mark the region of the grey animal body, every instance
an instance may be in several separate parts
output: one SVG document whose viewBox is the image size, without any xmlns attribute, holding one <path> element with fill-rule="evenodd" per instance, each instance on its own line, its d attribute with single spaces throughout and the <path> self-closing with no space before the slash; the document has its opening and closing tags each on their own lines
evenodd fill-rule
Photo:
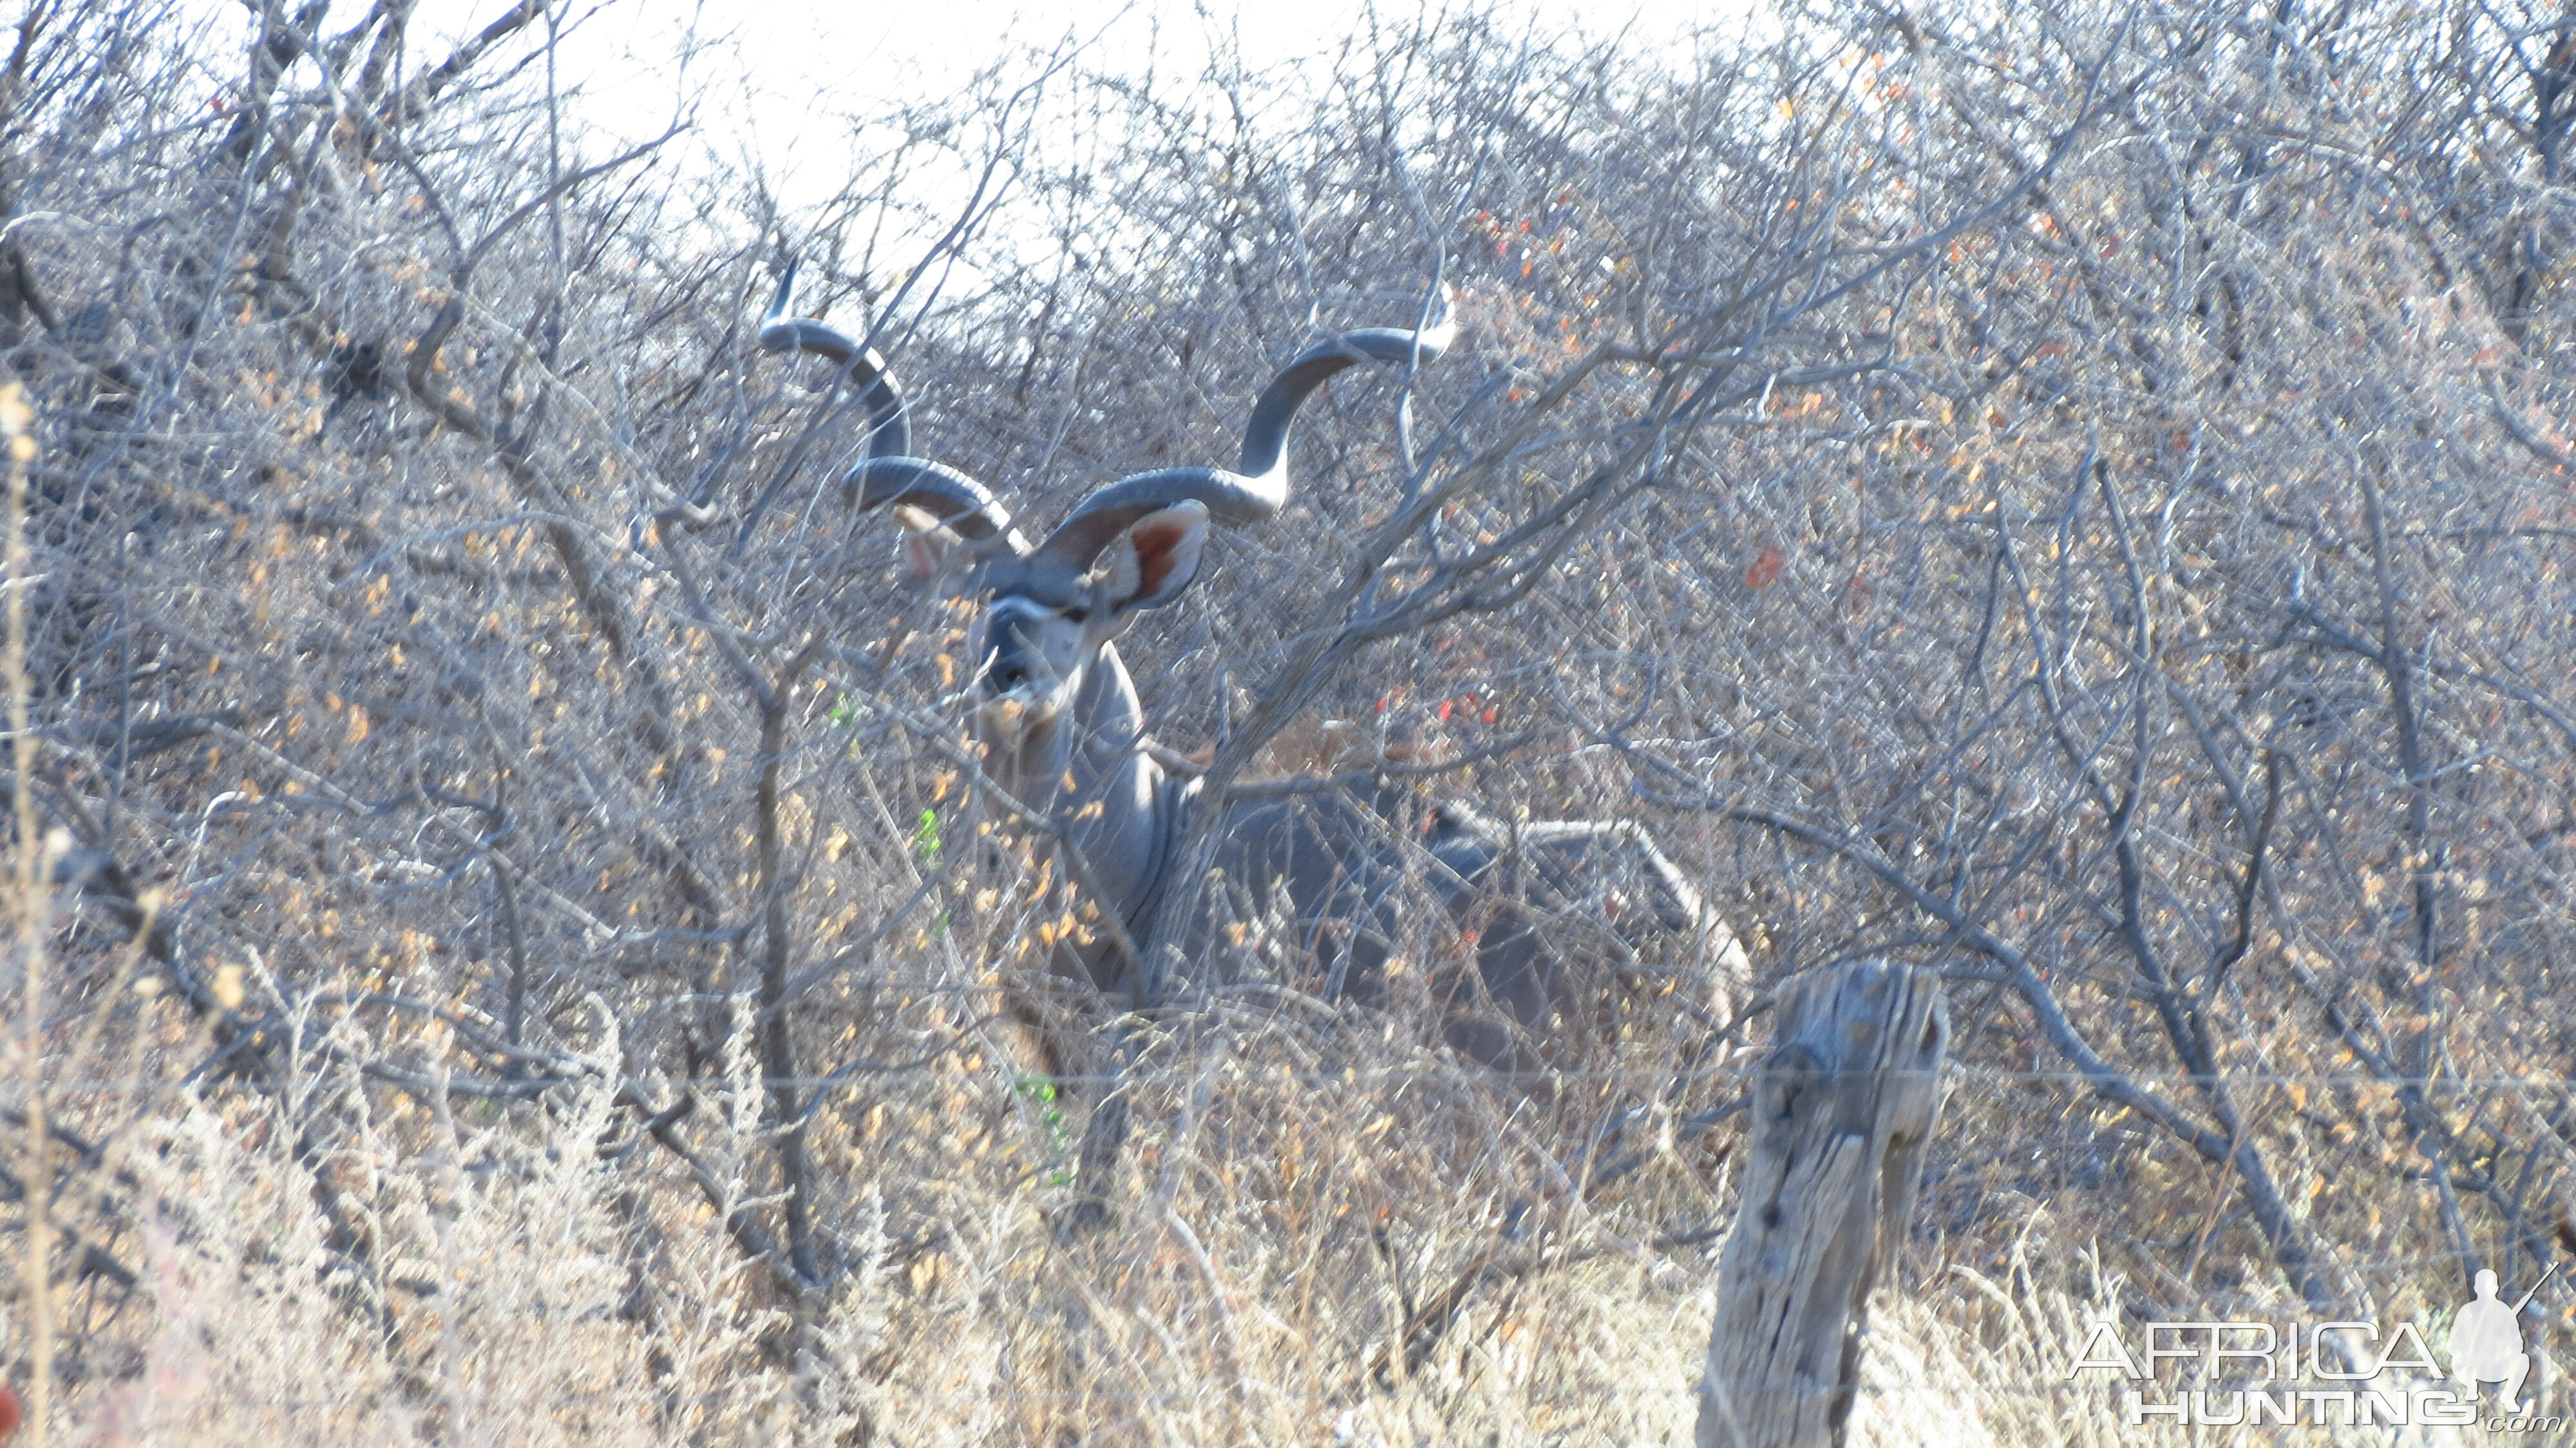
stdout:
<svg viewBox="0 0 2576 1448">
<path fill-rule="evenodd" d="M 1498 1071 L 1532 1071 L 1546 1061 L 1550 1036 L 1580 1025 L 1614 984 L 1688 983 L 1718 1015 L 1746 973 L 1743 949 L 1641 827 L 1623 821 L 1500 825 L 1457 803 L 1433 807 L 1410 832 L 1396 823 L 1404 808 L 1373 807 L 1336 788 L 1226 803 L 1203 882 L 1176 857 L 1204 800 L 1200 781 L 1169 772 L 1148 747 L 1145 712 L 1114 639 L 1142 611 L 1172 603 L 1194 582 L 1210 525 L 1255 526 L 1286 502 L 1288 429 L 1299 404 L 1331 375 L 1365 360 L 1412 367 L 1435 360 L 1453 338 L 1448 306 L 1430 327 L 1350 331 L 1307 350 L 1284 367 L 1255 403 L 1237 470 L 1187 466 L 1138 474 L 1097 489 L 1040 542 L 1031 543 L 984 485 L 951 467 L 910 456 L 907 409 L 881 358 L 820 322 L 790 316 L 791 271 L 759 333 L 765 348 L 818 354 L 844 370 L 870 411 L 870 454 L 843 481 L 860 510 L 890 510 L 904 527 L 910 569 L 981 600 L 975 636 L 974 721 L 988 783 L 1052 825 L 1081 861 L 1074 873 L 1126 927 L 1060 943 L 1054 967 L 1123 1006 L 1151 1005 L 1129 943 L 1150 960 L 1158 942 L 1145 939 L 1170 890 L 1203 886 L 1197 907 L 1181 914 L 1176 989 L 1228 985 L 1250 942 L 1282 939 L 1314 974 L 1302 983 L 1328 999 L 1383 1000 L 1413 901 L 1434 899 L 1468 968 L 1438 973 L 1448 1041 Z"/>
<path fill-rule="evenodd" d="M 1423 841 L 1435 867 L 1426 871 L 1451 914 L 1473 938 L 1483 1009 L 1458 1009 L 1447 1030 L 1452 1043 L 1478 1060 L 1526 1071 L 1544 1062 L 1550 1044 L 1614 1029 L 1619 994 L 1678 995 L 1675 1003 L 1712 1025 L 1724 1022 L 1751 977 L 1743 946 L 1643 827 L 1629 821 L 1550 821 L 1507 824 L 1483 817 L 1459 801 L 1439 805 Z"/>
<path fill-rule="evenodd" d="M 1454 955 L 1474 968 L 1442 971 L 1430 980 L 1450 1046 L 1504 1075 L 1527 1076 L 1544 1070 L 1570 1048 L 1614 1031 L 1622 996 L 1671 995 L 1706 1022 L 1722 1022 L 1751 971 L 1742 946 L 1643 827 L 1630 822 L 1558 821 L 1506 824 L 1455 800 L 1437 802 L 1408 822 L 1410 802 L 1388 790 L 1367 805 L 1338 790 L 1231 806 L 1219 830 L 1209 897 L 1190 918 L 1179 955 L 1187 966 L 1225 961 L 1244 935 L 1288 932 L 1292 959 L 1309 960 L 1310 985 L 1325 997 L 1377 1004 L 1391 992 L 1386 970 L 1408 934 L 1408 908 L 1431 904 L 1453 935 Z"/>
</svg>

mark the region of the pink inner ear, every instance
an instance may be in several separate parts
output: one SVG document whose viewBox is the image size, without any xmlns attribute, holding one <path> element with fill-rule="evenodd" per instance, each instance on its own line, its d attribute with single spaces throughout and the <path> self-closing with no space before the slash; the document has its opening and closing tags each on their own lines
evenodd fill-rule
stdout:
<svg viewBox="0 0 2576 1448">
<path fill-rule="evenodd" d="M 1149 519 L 1136 525 L 1129 534 L 1138 561 L 1139 585 L 1135 596 L 1149 599 L 1162 591 L 1176 569 L 1187 563 L 1187 551 L 1183 546 L 1191 530 L 1187 519 L 1160 521 Z"/>
</svg>

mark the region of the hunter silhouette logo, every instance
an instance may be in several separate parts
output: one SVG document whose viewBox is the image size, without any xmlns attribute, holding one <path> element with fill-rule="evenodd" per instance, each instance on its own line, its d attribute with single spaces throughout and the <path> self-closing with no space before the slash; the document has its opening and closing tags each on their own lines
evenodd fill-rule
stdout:
<svg viewBox="0 0 2576 1448">
<path fill-rule="evenodd" d="M 2448 1335 L 2449 1380 L 2415 1321 L 2363 1319 L 2279 1324 L 2263 1320 L 2149 1320 L 2124 1326 L 2117 1318 L 2094 1321 L 2064 1376 L 2070 1385 L 2087 1373 L 2109 1373 L 2117 1378 L 2115 1407 L 2126 1427 L 2341 1427 L 2482 1426 L 2491 1434 L 2542 1434 L 2545 1441 L 2566 1441 L 2569 1416 L 2536 1414 L 2522 1396 L 2542 1347 L 2524 1341 L 2519 1316 L 2566 1264 L 2557 1261 L 2513 1304 L 2500 1300 L 2498 1274 L 2483 1269 L 2474 1275 L 2474 1298 L 2455 1313 Z M 2558 1243 L 2576 1256 L 2576 1213 L 2555 1223 Z M 2481 1416 L 2482 1384 L 2502 1384 L 2496 1411 Z"/>
<path fill-rule="evenodd" d="M 2519 1394 L 2530 1369 L 2530 1356 L 2523 1348 L 2518 1314 L 2556 1272 L 2560 1264 L 2556 1264 L 2516 1303 L 2508 1306 L 2498 1298 L 2498 1277 L 2492 1270 L 2480 1270 L 2475 1277 L 2475 1298 L 2460 1308 L 2452 1325 L 2449 1342 L 2453 1379 L 2465 1385 L 2473 1398 L 2487 1381 L 2504 1383 L 2500 1406 L 2506 1414 L 2517 1414 L 2525 1410 Z"/>
</svg>

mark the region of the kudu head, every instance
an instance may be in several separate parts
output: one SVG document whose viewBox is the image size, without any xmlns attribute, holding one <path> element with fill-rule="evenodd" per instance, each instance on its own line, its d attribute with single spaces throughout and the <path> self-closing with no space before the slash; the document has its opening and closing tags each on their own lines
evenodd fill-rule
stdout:
<svg viewBox="0 0 2576 1448">
<path fill-rule="evenodd" d="M 910 456 L 906 407 L 878 355 L 820 322 L 790 317 L 792 267 L 758 335 L 768 350 L 812 352 L 843 368 L 863 394 L 873 425 L 868 457 L 847 474 L 843 485 L 860 511 L 891 509 L 906 532 L 905 555 L 916 578 L 955 578 L 963 595 L 982 601 L 973 639 L 978 731 L 997 756 L 1044 755 L 1095 681 L 1109 644 L 1137 615 L 1180 598 L 1198 576 L 1210 525 L 1250 526 L 1275 516 L 1288 496 L 1286 445 L 1296 409 L 1325 379 L 1364 360 L 1416 365 L 1436 359 L 1454 338 L 1453 308 L 1444 293 L 1438 318 L 1424 329 L 1372 328 L 1345 333 L 1299 354 L 1263 389 L 1247 424 L 1238 470 L 1181 466 L 1132 475 L 1092 492 L 1042 542 L 1030 543 L 987 487 L 952 467 Z M 1102 741 L 1124 751 L 1136 740 Z"/>
</svg>

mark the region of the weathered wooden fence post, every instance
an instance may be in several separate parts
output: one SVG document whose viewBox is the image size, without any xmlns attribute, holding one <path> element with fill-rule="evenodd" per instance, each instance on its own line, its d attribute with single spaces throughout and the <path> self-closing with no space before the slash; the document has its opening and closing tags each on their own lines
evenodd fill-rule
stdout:
<svg viewBox="0 0 2576 1448">
<path fill-rule="evenodd" d="M 1904 1241 L 1921 1154 L 1937 1123 L 1948 1028 L 1945 1000 L 1937 973 L 1874 960 L 1792 975 L 1777 991 L 1775 1046 L 1757 1071 L 1740 1208 L 1722 1254 L 1716 1317 L 1699 1394 L 1697 1448 L 1830 1448 L 1841 1443 L 1857 1387 L 1869 1296 L 1881 1264 L 1892 1260 Z"/>
</svg>

